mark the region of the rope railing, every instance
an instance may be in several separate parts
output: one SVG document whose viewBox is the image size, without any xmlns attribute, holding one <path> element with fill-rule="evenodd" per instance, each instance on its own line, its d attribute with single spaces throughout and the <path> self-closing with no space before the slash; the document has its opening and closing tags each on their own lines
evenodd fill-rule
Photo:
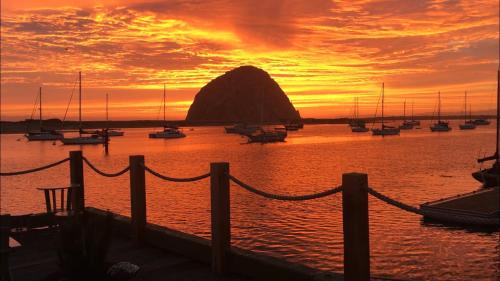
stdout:
<svg viewBox="0 0 500 281">
<path fill-rule="evenodd" d="M 155 176 L 159 178 L 167 181 L 176 182 L 193 182 L 197 181 L 210 177 L 210 173 L 207 173 L 199 176 L 188 178 L 175 178 L 166 176 L 159 173 L 155 171 L 143 164 L 140 165 L 146 170 L 146 171 Z"/>
<path fill-rule="evenodd" d="M 120 176 L 124 174 L 130 170 L 130 166 L 128 166 L 122 170 L 118 172 L 114 173 L 107 173 L 100 170 L 91 163 L 87 158 L 83 157 L 83 161 L 95 172 L 105 177 L 116 177 Z"/>
<path fill-rule="evenodd" d="M 263 191 L 253 187 L 245 183 L 233 176 L 229 175 L 230 180 L 231 180 L 238 185 L 248 191 L 266 198 L 271 199 L 285 201 L 304 201 L 308 200 L 317 199 L 335 194 L 342 191 L 342 186 L 335 187 L 325 191 L 313 194 L 303 195 L 298 195 L 296 196 L 290 195 L 274 194 Z"/>
<path fill-rule="evenodd" d="M 59 161 L 40 167 L 26 170 L 14 172 L 0 172 L 0 176 L 14 176 L 19 175 L 32 173 L 40 171 L 54 167 L 66 162 L 67 161 L 69 161 L 69 158 L 65 158 L 65 159 Z"/>
<path fill-rule="evenodd" d="M 420 215 L 433 219 L 439 220 L 452 221 L 458 223 L 473 225 L 497 226 L 500 225 L 500 218 L 491 218 L 471 217 L 466 215 L 446 213 L 439 212 L 430 210 L 426 210 L 405 204 L 380 193 L 372 188 L 368 187 L 367 192 L 376 198 L 386 203 L 408 212 L 414 213 Z"/>
</svg>

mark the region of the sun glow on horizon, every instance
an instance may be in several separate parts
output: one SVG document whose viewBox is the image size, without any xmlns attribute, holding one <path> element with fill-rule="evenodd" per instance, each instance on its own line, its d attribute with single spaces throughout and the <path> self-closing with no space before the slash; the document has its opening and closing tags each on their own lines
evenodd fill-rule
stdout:
<svg viewBox="0 0 500 281">
<path fill-rule="evenodd" d="M 331 118 L 349 116 L 354 96 L 360 97 L 362 112 L 367 115 L 374 114 L 382 82 L 386 82 L 387 114 L 400 114 L 404 99 L 415 104 L 415 112 L 432 113 L 437 91 L 442 91 L 447 113 L 460 113 L 463 106 L 463 91 L 469 91 L 474 112 L 490 112 L 493 107 L 496 87 L 496 70 L 499 64 L 498 1 L 484 0 L 471 3 L 465 0 L 444 3 L 440 1 L 349 1 L 335 2 L 327 0 L 297 1 L 285 2 L 281 0 L 264 2 L 246 1 L 197 1 L 187 0 L 150 2 L 118 0 L 110 2 L 84 1 L 79 5 L 69 5 L 63 1 L 53 0 L 44 4 L 34 1 L 26 1 L 18 7 L 15 1 L 3 1 L 2 6 L 2 74 L 2 120 L 15 120 L 28 118 L 33 106 L 33 98 L 39 86 L 44 86 L 46 118 L 62 118 L 79 70 L 84 74 L 84 110 L 88 119 L 103 119 L 104 93 L 113 93 L 111 110 L 116 119 L 155 119 L 164 82 L 167 86 L 168 118 L 183 119 L 195 95 L 207 82 L 240 65 L 254 65 L 266 71 L 276 80 L 303 117 Z"/>
</svg>

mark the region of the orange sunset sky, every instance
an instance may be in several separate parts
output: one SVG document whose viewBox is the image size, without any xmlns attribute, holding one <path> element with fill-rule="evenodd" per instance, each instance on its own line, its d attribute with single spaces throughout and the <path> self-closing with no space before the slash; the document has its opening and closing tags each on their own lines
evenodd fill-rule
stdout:
<svg viewBox="0 0 500 281">
<path fill-rule="evenodd" d="M 415 103 L 415 114 L 432 114 L 437 100 L 437 91 L 442 91 L 444 113 L 462 113 L 464 91 L 469 91 L 473 113 L 491 113 L 495 105 L 496 73 L 499 62 L 499 0 L 395 0 L 370 1 L 290 0 L 188 0 L 152 1 L 116 0 L 107 1 L 3 0 L 2 4 L 1 47 L 2 120 L 20 120 L 30 117 L 38 87 L 43 86 L 44 118 L 62 118 L 80 69 L 83 73 L 83 113 L 86 120 L 105 119 L 105 93 L 110 95 L 110 118 L 114 120 L 135 119 L 157 119 L 162 96 L 163 83 L 167 83 L 167 119 L 184 119 L 194 96 L 203 85 L 224 72 L 241 65 L 254 65 L 267 71 L 281 86 L 303 117 L 342 117 L 351 115 L 353 96 L 360 97 L 360 111 L 362 116 L 373 116 L 382 81 L 386 86 L 386 113 L 402 114 L 404 98 Z M 77 119 L 75 96 L 68 114 L 69 119 Z"/>
</svg>

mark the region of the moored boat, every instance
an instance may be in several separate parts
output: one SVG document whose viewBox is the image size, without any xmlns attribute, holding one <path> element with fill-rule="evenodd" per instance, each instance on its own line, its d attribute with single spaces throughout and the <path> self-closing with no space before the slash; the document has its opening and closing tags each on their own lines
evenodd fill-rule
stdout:
<svg viewBox="0 0 500 281">
<path fill-rule="evenodd" d="M 372 135 L 375 136 L 384 136 L 399 135 L 400 133 L 400 129 L 395 127 L 385 125 L 384 122 L 384 94 L 385 96 L 384 89 L 384 83 L 382 83 L 381 104 L 381 128 L 372 128 Z"/>
<path fill-rule="evenodd" d="M 25 136 L 28 140 L 29 141 L 51 141 L 58 140 L 64 137 L 65 136 L 61 133 L 54 130 L 48 130 L 43 128 L 42 107 L 42 89 L 40 86 L 39 91 L 39 125 L 40 129 L 37 131 L 28 131 L 25 135 Z M 36 101 L 35 104 L 36 106 Z"/>
<path fill-rule="evenodd" d="M 467 92 L 465 92 L 464 111 L 464 123 L 459 125 L 460 130 L 471 130 L 476 129 L 476 126 L 471 118 L 467 119 Z M 471 110 L 469 110 L 469 114 L 471 114 Z"/>
<path fill-rule="evenodd" d="M 109 139 L 95 132 L 90 133 L 83 131 L 82 126 L 82 76 L 80 71 L 79 74 L 79 129 L 77 137 L 64 137 L 59 140 L 65 145 L 76 145 L 97 144 L 105 144 Z"/>
<path fill-rule="evenodd" d="M 484 188 L 489 188 L 497 186 L 500 186 L 500 68 L 497 72 L 497 102 L 496 139 L 496 149 L 495 153 L 491 156 L 480 159 L 477 159 L 478 163 L 495 160 L 495 161 L 491 168 L 486 169 L 482 169 L 472 174 L 473 178 L 482 183 Z"/>
<path fill-rule="evenodd" d="M 272 131 L 268 130 L 263 130 L 265 129 L 261 128 L 259 130 L 251 134 L 245 135 L 248 137 L 249 141 L 250 142 L 267 143 L 278 142 L 282 142 L 286 140 L 287 134 L 286 130 L 276 130 Z"/>
<path fill-rule="evenodd" d="M 258 130 L 261 127 L 253 125 L 248 125 L 245 123 L 239 123 L 241 124 L 236 124 L 233 126 L 229 127 L 225 127 L 225 132 L 229 134 L 238 134 L 242 135 L 251 134 Z"/>
<path fill-rule="evenodd" d="M 160 139 L 172 139 L 183 138 L 187 136 L 176 126 L 167 125 L 166 120 L 166 86 L 164 83 L 163 100 L 163 120 L 164 124 L 163 129 L 164 130 L 160 131 L 149 133 L 149 138 Z"/>
<path fill-rule="evenodd" d="M 369 130 L 366 126 L 365 121 L 361 120 L 359 117 L 359 102 L 358 97 L 355 97 L 354 104 L 354 119 L 350 121 L 351 131 L 351 132 L 355 133 L 359 133 L 368 132 Z"/>
<path fill-rule="evenodd" d="M 449 126 L 449 122 L 441 120 L 441 96 L 439 91 L 438 93 L 438 121 L 431 126 L 430 125 L 430 130 L 433 132 L 447 132 L 452 130 L 453 129 Z"/>
</svg>

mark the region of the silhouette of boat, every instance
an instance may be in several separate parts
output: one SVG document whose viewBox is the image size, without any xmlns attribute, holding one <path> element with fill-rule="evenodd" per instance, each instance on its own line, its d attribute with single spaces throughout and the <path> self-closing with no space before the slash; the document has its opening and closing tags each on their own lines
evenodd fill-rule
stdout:
<svg viewBox="0 0 500 281">
<path fill-rule="evenodd" d="M 467 92 L 465 92 L 464 111 L 464 123 L 459 125 L 460 130 L 471 130 L 476 129 L 476 126 L 470 117 L 468 121 L 467 118 Z M 471 114 L 471 110 L 469 110 L 470 115 Z"/>
<path fill-rule="evenodd" d="M 289 124 L 284 124 L 284 128 L 288 131 L 296 131 L 303 128 L 303 124 L 301 123 L 287 123 Z"/>
<path fill-rule="evenodd" d="M 399 129 L 404 130 L 409 130 L 413 129 L 414 125 L 414 123 L 412 121 L 408 120 L 406 120 L 406 100 L 405 98 L 404 105 L 404 110 L 403 121 L 402 125 L 399 126 Z"/>
<path fill-rule="evenodd" d="M 430 126 L 430 130 L 433 132 L 447 132 L 452 130 L 453 129 L 449 126 L 449 122 L 441 120 L 441 99 L 440 92 L 438 92 L 438 122 L 433 124 L 434 125 Z"/>
<path fill-rule="evenodd" d="M 381 124 L 382 122 L 381 128 L 376 128 L 372 129 L 372 135 L 377 136 L 382 136 L 399 135 L 400 133 L 400 129 L 395 127 L 385 125 L 384 122 L 384 101 L 385 99 L 384 94 L 385 96 L 384 89 L 384 83 L 382 83 L 381 104 Z"/>
<path fill-rule="evenodd" d="M 352 132 L 357 133 L 368 132 L 369 130 L 370 129 L 366 128 L 366 125 L 364 121 L 359 119 L 359 102 L 358 97 L 355 97 L 354 106 L 354 119 L 350 121 L 351 130 Z"/>
<path fill-rule="evenodd" d="M 102 130 L 103 136 L 106 132 L 108 137 L 124 136 L 124 132 L 119 129 L 110 129 L 109 126 L 109 116 L 108 109 L 109 97 L 107 93 L 106 96 L 106 131 Z"/>
<path fill-rule="evenodd" d="M 282 142 L 286 140 L 287 134 L 286 130 L 277 130 L 271 131 L 261 128 L 255 132 L 251 134 L 245 135 L 249 138 L 249 142 L 267 143 L 276 142 Z"/>
<path fill-rule="evenodd" d="M 39 125 L 40 129 L 37 131 L 28 131 L 25 135 L 26 138 L 30 141 L 52 141 L 60 139 L 64 137 L 63 134 L 54 130 L 47 130 L 43 128 L 42 107 L 42 89 L 40 86 L 39 91 Z"/>
<path fill-rule="evenodd" d="M 473 120 L 473 123 L 476 125 L 482 126 L 486 125 L 490 125 L 492 123 L 489 120 L 481 118 Z"/>
<path fill-rule="evenodd" d="M 59 140 L 65 145 L 75 145 L 96 144 L 106 144 L 106 138 L 95 132 L 85 132 L 82 127 L 82 76 L 80 71 L 79 74 L 79 131 L 78 129 L 79 137 L 64 137 Z"/>
<path fill-rule="evenodd" d="M 491 187 L 500 186 L 500 161 L 499 157 L 500 149 L 500 96 L 500 68 L 497 72 L 497 112 L 496 145 L 496 152 L 491 156 L 480 159 L 477 159 L 478 163 L 495 160 L 495 161 L 491 168 L 477 171 L 472 174 L 473 178 L 482 183 L 483 183 L 483 187 L 489 188 Z"/>
<path fill-rule="evenodd" d="M 149 134 L 149 138 L 174 139 L 187 137 L 184 133 L 180 131 L 178 127 L 174 126 L 170 126 L 166 124 L 166 86 L 164 83 L 163 100 L 163 121 L 165 125 L 164 126 L 162 131 L 154 132 Z"/>
<path fill-rule="evenodd" d="M 251 134 L 258 130 L 261 127 L 253 125 L 248 125 L 245 123 L 244 123 L 235 124 L 235 125 L 231 127 L 225 127 L 225 129 L 226 133 L 231 134 L 237 134 L 244 135 Z"/>
</svg>

